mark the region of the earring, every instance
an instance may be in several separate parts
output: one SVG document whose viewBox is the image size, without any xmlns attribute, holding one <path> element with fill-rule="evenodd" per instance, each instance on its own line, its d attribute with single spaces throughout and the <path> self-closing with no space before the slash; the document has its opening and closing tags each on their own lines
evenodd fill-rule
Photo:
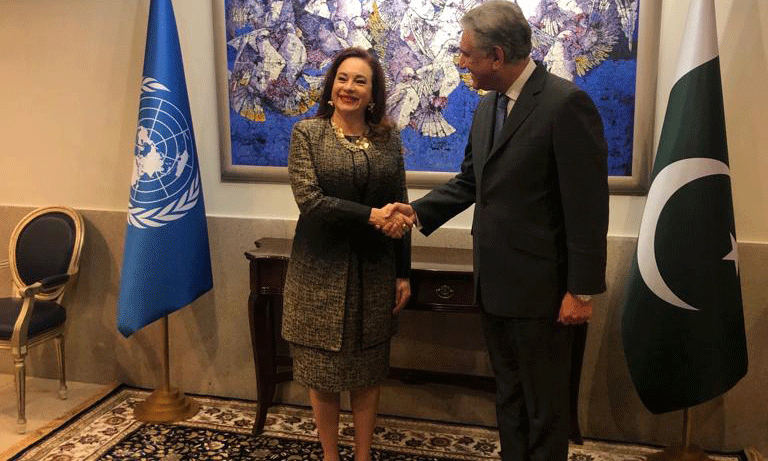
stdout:
<svg viewBox="0 0 768 461">
<path fill-rule="evenodd" d="M 334 105 L 333 101 L 331 100 L 329 100 L 328 103 L 332 108 Z"/>
<path fill-rule="evenodd" d="M 372 112 L 375 106 L 376 105 L 372 102 L 370 102 L 367 106 L 368 110 Z"/>
</svg>

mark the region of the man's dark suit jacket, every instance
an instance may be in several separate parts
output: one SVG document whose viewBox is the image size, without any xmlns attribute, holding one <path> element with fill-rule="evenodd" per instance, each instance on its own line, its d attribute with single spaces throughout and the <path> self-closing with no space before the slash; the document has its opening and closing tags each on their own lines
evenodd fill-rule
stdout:
<svg viewBox="0 0 768 461">
<path fill-rule="evenodd" d="M 556 317 L 565 291 L 575 294 L 595 294 L 605 291 L 606 241 L 608 214 L 607 153 L 601 119 L 591 99 L 572 83 L 548 72 L 537 62 L 537 67 L 523 88 L 506 120 L 500 139 L 493 140 L 493 132 L 496 92 L 492 91 L 482 98 L 476 109 L 461 171 L 453 179 L 412 203 L 425 236 L 475 202 L 472 228 L 474 251 L 474 271 L 476 298 L 479 290 L 485 312 L 501 316 L 531 318 Z"/>
</svg>

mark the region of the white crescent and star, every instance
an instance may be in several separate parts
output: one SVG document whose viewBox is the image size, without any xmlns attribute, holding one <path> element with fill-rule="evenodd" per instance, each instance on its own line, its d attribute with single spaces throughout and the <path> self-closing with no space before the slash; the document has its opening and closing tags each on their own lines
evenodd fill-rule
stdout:
<svg viewBox="0 0 768 461">
<path fill-rule="evenodd" d="M 738 249 L 736 240 L 733 234 L 731 232 L 730 236 L 731 242 L 731 251 L 721 259 L 725 260 L 729 260 L 733 261 L 735 265 L 736 275 L 739 275 L 738 253 Z"/>
<path fill-rule="evenodd" d="M 689 310 L 699 310 L 678 297 L 669 287 L 661 276 L 655 254 L 655 238 L 658 221 L 664 207 L 673 194 L 683 186 L 695 180 L 712 175 L 723 175 L 730 176 L 729 167 L 722 161 L 706 158 L 690 158 L 673 162 L 658 173 L 649 191 L 639 233 L 637 251 L 637 258 L 640 275 L 650 290 L 657 296 L 671 305 Z M 735 237 L 730 233 L 731 245 L 731 251 L 721 259 L 734 261 L 738 276 L 738 255 Z"/>
</svg>

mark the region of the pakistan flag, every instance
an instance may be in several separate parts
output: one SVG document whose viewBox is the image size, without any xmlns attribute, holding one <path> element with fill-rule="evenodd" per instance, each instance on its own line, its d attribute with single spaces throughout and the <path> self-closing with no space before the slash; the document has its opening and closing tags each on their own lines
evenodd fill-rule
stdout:
<svg viewBox="0 0 768 461">
<path fill-rule="evenodd" d="M 644 405 L 654 413 L 663 413 L 696 405 L 724 393 L 747 373 L 747 356 L 739 273 L 739 263 L 734 221 L 713 0 L 692 0 L 676 75 L 676 82 L 671 90 L 638 239 L 637 251 L 630 277 L 627 299 L 622 316 L 622 332 L 625 354 L 634 384 Z"/>
</svg>

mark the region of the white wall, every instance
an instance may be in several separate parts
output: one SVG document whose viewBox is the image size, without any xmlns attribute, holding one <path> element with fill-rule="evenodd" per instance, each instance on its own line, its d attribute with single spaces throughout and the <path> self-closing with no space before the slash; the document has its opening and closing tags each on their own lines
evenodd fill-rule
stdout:
<svg viewBox="0 0 768 461">
<path fill-rule="evenodd" d="M 3 0 L 0 6 L 0 141 L 0 204 L 29 206 L 59 203 L 87 209 L 121 210 L 126 209 L 149 0 Z M 716 0 L 725 106 L 734 191 L 737 232 L 740 241 L 768 242 L 768 189 L 760 178 L 768 175 L 768 131 L 764 127 L 768 118 L 768 58 L 768 4 L 761 0 Z M 213 0 L 175 0 L 175 7 L 185 65 L 208 214 L 218 216 L 237 216 L 293 219 L 298 213 L 288 185 L 225 183 L 219 180 L 219 141 L 213 47 Z M 660 125 L 671 82 L 667 76 L 674 67 L 689 0 L 679 0 L 663 4 L 657 106 L 657 132 Z M 642 197 L 613 196 L 611 200 L 610 235 L 636 235 L 644 201 Z M 447 225 L 468 229 L 471 217 L 466 211 Z M 413 190 L 410 197 L 417 198 L 425 192 Z"/>
</svg>

